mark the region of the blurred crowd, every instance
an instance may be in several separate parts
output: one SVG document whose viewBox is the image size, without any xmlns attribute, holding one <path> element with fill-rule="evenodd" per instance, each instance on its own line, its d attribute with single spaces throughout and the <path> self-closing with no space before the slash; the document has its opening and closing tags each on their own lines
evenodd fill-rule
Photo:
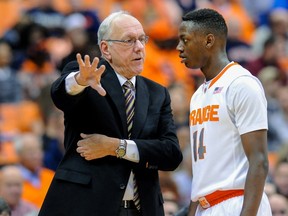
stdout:
<svg viewBox="0 0 288 216">
<path fill-rule="evenodd" d="M 100 56 L 97 44 L 97 32 L 100 22 L 110 13 L 120 9 L 128 11 L 142 23 L 149 40 L 146 49 L 147 56 L 142 75 L 151 79 L 167 87 L 171 95 L 174 118 L 184 159 L 180 167 L 174 172 L 160 172 L 161 186 L 164 198 L 166 215 L 173 215 L 182 208 L 188 205 L 190 200 L 191 168 L 191 156 L 188 119 L 190 97 L 203 80 L 201 71 L 188 69 L 180 63 L 176 46 L 178 42 L 178 27 L 183 14 L 196 8 L 208 7 L 218 10 L 226 19 L 228 26 L 228 37 L 227 52 L 230 60 L 239 63 L 260 79 L 266 94 L 268 105 L 268 144 L 270 169 L 265 190 L 269 197 L 274 215 L 288 216 L 288 88 L 287 84 L 288 72 L 288 0 L 282 0 L 116 0 L 0 0 L 0 167 L 0 195 L 10 206 L 13 216 L 36 216 L 41 205 L 56 168 L 63 155 L 63 114 L 53 104 L 50 97 L 50 84 L 58 77 L 66 63 L 76 59 L 76 53 L 87 54 L 91 57 Z"/>
</svg>

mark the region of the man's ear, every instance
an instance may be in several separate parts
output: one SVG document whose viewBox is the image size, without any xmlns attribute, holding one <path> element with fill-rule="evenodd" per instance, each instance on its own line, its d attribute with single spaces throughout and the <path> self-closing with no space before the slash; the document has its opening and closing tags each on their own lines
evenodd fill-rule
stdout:
<svg viewBox="0 0 288 216">
<path fill-rule="evenodd" d="M 212 34 L 208 34 L 206 37 L 206 48 L 209 49 L 214 45 L 215 39 L 214 35 Z"/>
<path fill-rule="evenodd" d="M 109 49 L 108 42 L 106 41 L 101 41 L 100 45 L 100 49 L 102 54 L 105 59 L 110 60 L 111 60 L 111 55 Z"/>
</svg>

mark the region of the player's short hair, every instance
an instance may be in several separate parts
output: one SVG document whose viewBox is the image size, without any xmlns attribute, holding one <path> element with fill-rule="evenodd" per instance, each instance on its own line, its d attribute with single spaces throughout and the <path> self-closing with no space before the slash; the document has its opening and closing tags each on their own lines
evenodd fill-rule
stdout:
<svg viewBox="0 0 288 216">
<path fill-rule="evenodd" d="M 199 30 L 201 30 L 206 33 L 211 33 L 216 34 L 220 36 L 225 36 L 223 37 L 227 38 L 228 29 L 225 20 L 221 14 L 216 11 L 212 9 L 206 8 L 201 8 L 203 9 L 199 9 L 191 11 L 185 14 L 182 18 L 183 21 L 189 21 L 193 22 L 194 25 L 199 26 Z"/>
</svg>

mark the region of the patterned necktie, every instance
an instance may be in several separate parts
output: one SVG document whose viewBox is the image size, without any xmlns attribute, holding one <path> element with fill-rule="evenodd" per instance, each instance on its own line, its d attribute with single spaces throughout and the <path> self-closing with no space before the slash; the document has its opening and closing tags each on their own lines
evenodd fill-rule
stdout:
<svg viewBox="0 0 288 216">
<path fill-rule="evenodd" d="M 128 132 L 128 136 L 129 140 L 131 136 L 131 131 L 133 123 L 135 98 L 134 93 L 133 91 L 134 87 L 132 82 L 128 80 L 123 84 L 125 101 L 126 109 L 127 122 Z M 133 177 L 134 193 L 133 200 L 137 209 L 140 210 L 140 200 L 137 183 L 136 182 L 135 175 L 133 172 Z"/>
<path fill-rule="evenodd" d="M 131 132 L 133 123 L 134 109 L 134 105 L 135 101 L 133 89 L 133 84 L 131 81 L 127 81 L 123 84 L 124 92 L 125 101 L 126 109 L 127 122 L 128 132 L 128 136 L 129 140 L 131 136 Z"/>
</svg>

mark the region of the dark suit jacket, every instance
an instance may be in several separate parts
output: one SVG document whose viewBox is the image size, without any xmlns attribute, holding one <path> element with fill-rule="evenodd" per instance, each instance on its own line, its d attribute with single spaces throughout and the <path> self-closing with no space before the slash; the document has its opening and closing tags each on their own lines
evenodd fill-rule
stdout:
<svg viewBox="0 0 288 216">
<path fill-rule="evenodd" d="M 77 142 L 80 138 L 80 133 L 90 134 L 95 133 L 103 134 L 112 137 L 127 139 L 127 130 L 124 95 L 116 74 L 108 63 L 103 60 L 99 64 L 105 64 L 106 70 L 102 76 L 101 83 L 107 93 L 105 97 L 100 96 L 94 89 L 88 87 L 80 94 L 73 96 L 67 94 L 65 90 L 65 78 L 71 72 L 79 70 L 77 62 L 71 62 L 64 68 L 63 73 L 53 84 L 51 90 L 52 98 L 56 106 L 64 112 L 65 123 L 65 139 L 64 143 L 66 151 L 64 157 L 57 170 L 40 212 L 39 216 L 117 216 L 131 170 L 133 168 L 138 184 L 143 216 L 163 216 L 163 200 L 160 189 L 159 183 L 158 170 L 172 171 L 182 162 L 182 156 L 176 135 L 170 104 L 170 97 L 166 88 L 141 76 L 137 76 L 136 89 L 135 113 L 131 138 L 137 145 L 140 156 L 140 162 L 136 163 L 110 156 L 95 160 L 87 161 L 76 152 Z"/>
</svg>

